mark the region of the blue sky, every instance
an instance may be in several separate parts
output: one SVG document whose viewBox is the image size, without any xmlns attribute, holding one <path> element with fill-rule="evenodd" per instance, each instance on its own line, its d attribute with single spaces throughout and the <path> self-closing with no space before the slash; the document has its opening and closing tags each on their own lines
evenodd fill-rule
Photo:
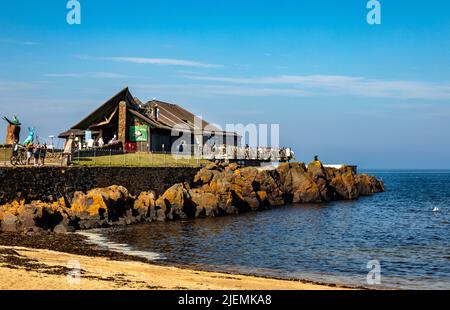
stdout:
<svg viewBox="0 0 450 310">
<path fill-rule="evenodd" d="M 382 25 L 368 25 L 366 21 L 366 0 L 328 1 L 132 1 L 81 0 L 82 25 L 68 25 L 66 21 L 66 0 L 18 1 L 2 2 L 0 13 L 0 114 L 10 116 L 17 114 L 25 126 L 34 126 L 41 139 L 65 130 L 125 86 L 129 86 L 133 94 L 143 100 L 155 98 L 179 104 L 212 122 L 222 125 L 229 123 L 280 123 L 281 144 L 294 147 L 299 160 L 308 161 L 317 153 L 324 162 L 356 164 L 363 168 L 450 168 L 450 1 L 433 1 L 381 0 Z M 0 140 L 4 140 L 6 125 L 0 125 Z"/>
</svg>

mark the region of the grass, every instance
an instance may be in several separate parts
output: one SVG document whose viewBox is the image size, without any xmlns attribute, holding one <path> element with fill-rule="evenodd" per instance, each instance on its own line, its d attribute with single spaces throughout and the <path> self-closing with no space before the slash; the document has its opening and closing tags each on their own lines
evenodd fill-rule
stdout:
<svg viewBox="0 0 450 310">
<path fill-rule="evenodd" d="M 75 155 L 72 159 L 72 164 L 75 166 L 119 166 L 142 167 L 196 167 L 210 163 L 209 161 L 201 159 L 196 159 L 193 157 L 185 158 L 168 154 L 137 153 L 130 153 L 126 154 L 122 154 L 91 157 L 82 157 L 78 159 Z"/>
</svg>

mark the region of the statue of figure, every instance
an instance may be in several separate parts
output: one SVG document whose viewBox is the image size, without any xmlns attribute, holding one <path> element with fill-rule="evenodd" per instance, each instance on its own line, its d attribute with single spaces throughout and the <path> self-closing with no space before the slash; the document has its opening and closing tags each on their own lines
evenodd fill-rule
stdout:
<svg viewBox="0 0 450 310">
<path fill-rule="evenodd" d="M 15 115 L 12 121 L 8 119 L 8 118 L 4 116 L 3 118 L 8 124 L 6 139 L 6 144 L 8 145 L 12 145 L 16 143 L 16 142 L 20 140 L 20 136 L 21 124 L 18 119 Z"/>
<path fill-rule="evenodd" d="M 24 142 L 23 145 L 28 145 L 29 143 L 33 143 L 34 139 L 34 128 L 28 128 L 29 133 L 27 138 Z"/>
</svg>

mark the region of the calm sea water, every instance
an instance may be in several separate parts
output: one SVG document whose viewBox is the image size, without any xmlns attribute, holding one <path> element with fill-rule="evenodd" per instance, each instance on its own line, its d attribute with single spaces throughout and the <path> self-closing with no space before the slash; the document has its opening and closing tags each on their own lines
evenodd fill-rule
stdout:
<svg viewBox="0 0 450 310">
<path fill-rule="evenodd" d="M 383 179 L 387 188 L 386 192 L 354 201 L 325 204 L 291 205 L 267 211 L 220 218 L 191 220 L 163 223 L 153 223 L 97 232 L 98 237 L 109 240 L 111 246 L 141 253 L 146 253 L 159 263 L 199 268 L 207 270 L 234 272 L 288 278 L 305 279 L 314 281 L 361 286 L 368 286 L 366 278 L 369 271 L 366 264 L 371 260 L 379 260 L 381 267 L 381 287 L 411 289 L 450 289 L 450 171 L 369 171 L 374 175 Z M 436 206 L 440 211 L 433 211 Z"/>
</svg>

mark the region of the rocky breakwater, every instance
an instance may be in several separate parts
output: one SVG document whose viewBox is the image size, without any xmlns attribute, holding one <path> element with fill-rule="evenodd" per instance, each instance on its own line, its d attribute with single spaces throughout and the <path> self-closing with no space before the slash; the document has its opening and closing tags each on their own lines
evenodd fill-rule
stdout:
<svg viewBox="0 0 450 310">
<path fill-rule="evenodd" d="M 339 200 L 349 200 L 384 191 L 384 182 L 366 174 L 356 175 L 350 168 L 344 167 L 340 169 L 326 168 L 317 160 L 306 166 L 302 163 L 285 163 L 274 169 L 265 169 L 250 167 L 242 168 L 235 164 L 223 165 L 212 164 L 200 170 L 193 179 L 183 183 L 175 184 L 158 197 L 154 191 L 141 192 L 138 196 L 132 196 L 124 186 L 114 186 L 94 189 L 87 192 L 75 192 L 73 197 L 64 197 L 52 203 L 16 201 L 0 207 L 0 230 L 5 231 L 18 231 L 28 233 L 52 232 L 63 233 L 77 230 L 106 227 L 144 222 L 174 220 L 179 219 L 213 217 L 267 209 L 291 203 L 318 203 Z"/>
</svg>

